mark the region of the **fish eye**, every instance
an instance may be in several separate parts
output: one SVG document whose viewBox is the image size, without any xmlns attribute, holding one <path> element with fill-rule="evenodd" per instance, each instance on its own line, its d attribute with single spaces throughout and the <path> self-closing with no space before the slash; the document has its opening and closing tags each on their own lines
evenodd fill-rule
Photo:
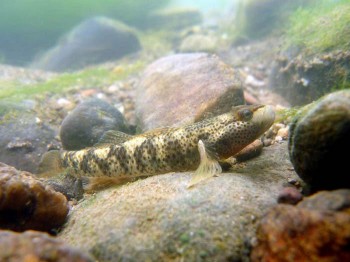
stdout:
<svg viewBox="0 0 350 262">
<path fill-rule="evenodd" d="M 238 113 L 241 119 L 246 121 L 251 119 L 253 114 L 251 110 L 247 109 L 242 109 L 244 110 L 240 110 Z"/>
</svg>

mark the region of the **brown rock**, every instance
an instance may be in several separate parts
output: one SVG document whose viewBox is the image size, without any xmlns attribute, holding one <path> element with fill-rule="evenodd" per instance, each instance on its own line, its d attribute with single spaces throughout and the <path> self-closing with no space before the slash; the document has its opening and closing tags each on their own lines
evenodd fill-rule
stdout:
<svg viewBox="0 0 350 262">
<path fill-rule="evenodd" d="M 302 208 L 306 208 L 312 210 L 327 211 L 331 210 L 332 211 L 347 211 L 350 215 L 350 189 L 338 189 L 340 190 L 328 191 L 321 191 L 307 198 L 303 201 L 298 204 L 298 207 Z"/>
<path fill-rule="evenodd" d="M 258 228 L 258 241 L 251 254 L 252 261 L 350 261 L 350 252 L 349 248 L 350 242 L 350 216 L 349 212 L 335 212 L 331 210 L 334 208 L 326 209 L 331 205 L 325 204 L 322 208 L 320 204 L 322 199 L 329 203 L 338 197 L 345 199 L 345 192 L 335 192 L 329 193 L 323 193 L 317 196 L 311 198 L 307 198 L 296 206 L 285 205 L 281 204 L 272 208 L 262 220 Z M 311 207 L 310 202 L 316 203 L 319 207 L 308 209 L 304 207 Z"/>
<path fill-rule="evenodd" d="M 294 205 L 301 201 L 303 197 L 301 193 L 297 188 L 288 186 L 282 189 L 278 196 L 277 202 L 283 204 L 289 204 Z"/>
<path fill-rule="evenodd" d="M 0 228 L 21 231 L 28 229 L 32 229 L 46 231 L 59 227 L 64 223 L 69 210 L 68 204 L 66 198 L 60 193 L 56 192 L 41 182 L 37 180 L 29 173 L 24 171 L 20 171 L 10 166 L 0 163 Z"/>
<path fill-rule="evenodd" d="M 201 120 L 205 118 L 221 114 L 228 111 L 232 106 L 244 104 L 243 92 L 235 70 L 220 60 L 217 56 L 204 53 L 196 53 L 194 54 L 180 54 L 168 56 L 160 59 L 148 66 L 145 70 L 136 94 L 136 111 L 140 120 L 143 130 L 149 130 L 157 127 L 170 126 L 177 126 Z"/>
<path fill-rule="evenodd" d="M 49 236 L 48 234 L 34 231 L 27 231 L 23 233 L 17 233 L 5 230 L 0 230 L 0 261 L 23 262 L 21 261 L 30 262 L 48 261 L 53 262 L 77 262 L 94 261 L 91 257 L 76 249 L 74 249 L 66 245 L 60 240 Z"/>
</svg>

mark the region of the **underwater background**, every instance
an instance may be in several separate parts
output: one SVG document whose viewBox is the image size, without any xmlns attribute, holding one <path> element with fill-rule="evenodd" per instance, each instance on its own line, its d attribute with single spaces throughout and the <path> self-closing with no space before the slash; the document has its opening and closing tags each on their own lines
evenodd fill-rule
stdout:
<svg viewBox="0 0 350 262">
<path fill-rule="evenodd" d="M 344 0 L 147 0 L 59 0 L 2 0 L 0 4 L 0 261 L 350 261 L 350 187 L 347 162 L 350 143 L 350 0 Z"/>
</svg>

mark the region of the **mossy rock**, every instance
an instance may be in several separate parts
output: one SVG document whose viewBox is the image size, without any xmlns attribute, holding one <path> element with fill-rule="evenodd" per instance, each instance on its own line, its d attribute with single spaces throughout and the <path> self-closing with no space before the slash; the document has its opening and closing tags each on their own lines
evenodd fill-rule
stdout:
<svg viewBox="0 0 350 262">
<path fill-rule="evenodd" d="M 277 59 L 270 74 L 269 82 L 272 89 L 286 98 L 291 105 L 296 106 L 304 105 L 313 101 L 330 92 L 338 90 L 350 88 L 350 51 L 337 51 L 331 53 L 316 55 L 311 58 L 305 58 L 302 54 L 295 58 L 291 59 L 286 56 L 281 57 Z"/>
<path fill-rule="evenodd" d="M 257 39 L 267 35 L 276 29 L 281 28 L 284 24 L 288 22 L 288 16 L 299 4 L 308 1 L 284 0 L 241 0 L 238 6 L 237 15 L 237 24 L 239 25 L 238 29 L 241 35 L 245 36 L 251 39 Z"/>
<path fill-rule="evenodd" d="M 344 188 L 350 188 L 350 185 L 346 170 L 348 169 L 348 157 L 346 153 L 350 147 L 350 139 L 349 135 L 350 129 L 350 89 L 332 93 L 305 107 L 301 111 L 295 118 L 290 128 L 289 147 L 290 158 L 298 175 L 307 183 L 310 191 L 313 192 L 320 190 L 330 190 Z"/>
</svg>

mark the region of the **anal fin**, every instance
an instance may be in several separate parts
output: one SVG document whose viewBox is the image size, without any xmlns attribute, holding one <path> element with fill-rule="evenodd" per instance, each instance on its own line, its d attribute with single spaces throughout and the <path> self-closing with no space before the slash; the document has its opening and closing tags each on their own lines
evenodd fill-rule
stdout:
<svg viewBox="0 0 350 262">
<path fill-rule="evenodd" d="M 205 145 L 202 140 L 199 140 L 198 144 L 198 148 L 200 155 L 200 164 L 199 166 L 192 177 L 192 178 L 188 186 L 188 188 L 192 187 L 200 182 L 210 178 L 217 174 L 221 173 L 222 169 L 219 163 L 212 155 L 213 154 L 208 154 Z"/>
</svg>

